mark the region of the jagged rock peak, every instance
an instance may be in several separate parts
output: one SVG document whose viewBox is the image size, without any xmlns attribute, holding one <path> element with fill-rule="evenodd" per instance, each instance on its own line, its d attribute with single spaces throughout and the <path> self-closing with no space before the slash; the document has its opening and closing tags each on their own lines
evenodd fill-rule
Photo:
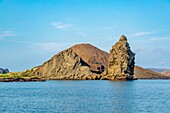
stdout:
<svg viewBox="0 0 170 113">
<path fill-rule="evenodd" d="M 127 37 L 123 35 L 122 35 L 119 40 L 120 41 L 127 41 Z"/>
<path fill-rule="evenodd" d="M 117 80 L 126 79 L 132 79 L 134 78 L 133 74 L 134 75 L 135 57 L 135 53 L 133 53 L 130 49 L 130 47 L 127 41 L 127 38 L 123 35 L 122 35 L 117 43 L 113 46 L 112 45 L 112 49 L 110 51 L 109 61 L 108 74 L 109 75 L 113 77 L 112 79 L 119 79 Z"/>
</svg>

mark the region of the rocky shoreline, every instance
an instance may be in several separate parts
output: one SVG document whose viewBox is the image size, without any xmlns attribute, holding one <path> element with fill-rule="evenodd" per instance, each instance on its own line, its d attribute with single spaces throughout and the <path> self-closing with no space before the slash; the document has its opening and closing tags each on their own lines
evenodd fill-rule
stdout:
<svg viewBox="0 0 170 113">
<path fill-rule="evenodd" d="M 34 77 L 36 78 L 0 78 L 0 82 L 40 82 L 47 81 L 45 79 Z"/>
</svg>

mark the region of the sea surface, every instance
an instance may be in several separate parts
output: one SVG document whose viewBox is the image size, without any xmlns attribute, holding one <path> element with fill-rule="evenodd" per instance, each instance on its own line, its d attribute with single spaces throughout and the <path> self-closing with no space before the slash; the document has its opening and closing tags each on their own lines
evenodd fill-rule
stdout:
<svg viewBox="0 0 170 113">
<path fill-rule="evenodd" d="M 59 81 L 55 81 L 39 82 L 16 82 L 6 83 L 0 82 L 0 113 L 170 113 L 170 80 L 146 80 L 124 81 L 81 81 Z"/>
</svg>

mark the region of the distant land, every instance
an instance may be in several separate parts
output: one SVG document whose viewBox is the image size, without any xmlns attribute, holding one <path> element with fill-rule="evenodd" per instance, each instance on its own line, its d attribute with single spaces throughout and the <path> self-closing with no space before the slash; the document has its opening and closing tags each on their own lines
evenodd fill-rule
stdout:
<svg viewBox="0 0 170 113">
<path fill-rule="evenodd" d="M 170 77 L 170 70 L 165 71 L 161 72 L 162 75 Z"/>
<path fill-rule="evenodd" d="M 164 74 L 157 72 L 147 69 L 143 68 L 139 66 L 136 66 L 135 69 L 135 77 L 139 79 L 170 79 L 170 76 L 167 76 Z"/>
<path fill-rule="evenodd" d="M 162 68 L 145 68 L 156 72 L 160 72 L 158 73 L 162 72 L 170 70 L 170 69 Z"/>
</svg>

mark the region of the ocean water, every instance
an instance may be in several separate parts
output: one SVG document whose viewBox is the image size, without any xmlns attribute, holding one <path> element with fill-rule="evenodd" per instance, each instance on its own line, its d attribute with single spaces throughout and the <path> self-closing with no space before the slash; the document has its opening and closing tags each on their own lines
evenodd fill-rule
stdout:
<svg viewBox="0 0 170 113">
<path fill-rule="evenodd" d="M 36 82 L 16 82 L 6 83 L 0 82 L 0 113 L 170 113 L 170 80 L 138 80 L 134 81 L 91 81 L 58 81 Z"/>
</svg>

